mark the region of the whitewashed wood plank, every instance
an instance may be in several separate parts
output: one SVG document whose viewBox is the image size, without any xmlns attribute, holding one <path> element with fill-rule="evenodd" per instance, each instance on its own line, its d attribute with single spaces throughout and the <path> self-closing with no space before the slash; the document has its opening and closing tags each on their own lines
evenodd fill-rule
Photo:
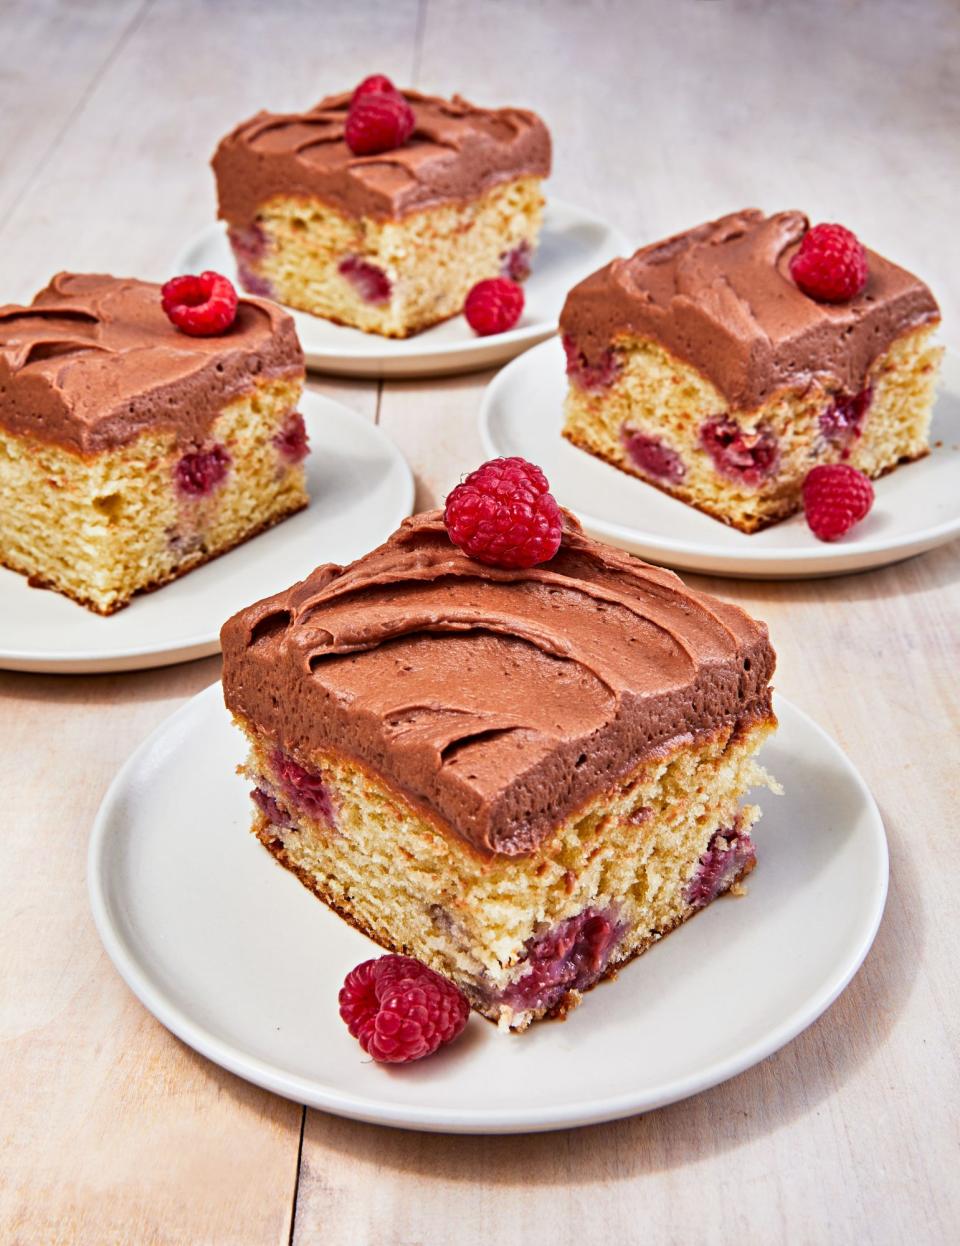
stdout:
<svg viewBox="0 0 960 1246">
<path fill-rule="evenodd" d="M 633 0 L 546 4 L 536 0 L 500 5 L 447 0 L 428 6 L 418 79 L 427 88 L 460 92 L 482 104 L 518 103 L 538 109 L 553 130 L 556 169 L 547 190 L 606 216 L 640 245 L 746 205 L 767 209 L 800 208 L 817 220 L 844 221 L 870 245 L 928 279 L 943 303 L 950 341 L 960 346 L 960 277 L 948 244 L 960 156 L 960 23 L 955 5 L 946 0 L 916 4 L 900 0 L 807 0 L 802 4 L 765 3 L 761 0 Z"/>
<path fill-rule="evenodd" d="M 303 0 L 271 6 L 252 0 L 198 4 L 188 0 L 166 0 L 153 6 L 82 104 L 69 129 L 0 230 L 9 298 L 26 298 L 55 270 L 106 271 L 164 279 L 181 244 L 215 218 L 215 191 L 209 161 L 220 138 L 242 119 L 262 108 L 280 111 L 302 107 L 361 78 L 372 64 L 402 80 L 412 73 L 417 0 L 343 5 L 335 9 Z"/>
<path fill-rule="evenodd" d="M 442 505 L 446 495 L 465 473 L 480 464 L 485 458 L 477 428 L 477 414 L 483 383 L 492 378 L 493 373 L 486 372 L 465 377 L 436 378 L 428 382 L 385 382 L 380 405 L 379 424 L 398 445 L 414 472 L 417 488 L 415 507 L 417 511 Z"/>
<path fill-rule="evenodd" d="M 0 1029 L 4 1122 L 0 1140 L 0 1240 L 21 1243 L 286 1242 L 297 1164 L 301 1109 L 247 1085 L 195 1055 L 151 1018 L 122 983 L 103 951 L 89 915 L 84 868 L 89 827 L 106 788 L 129 749 L 185 698 L 217 678 L 217 658 L 163 670 L 118 676 L 61 678 L 0 673 L 0 755 L 4 757 L 6 829 L 0 840 L 0 979 L 4 984 Z"/>
<path fill-rule="evenodd" d="M 28 0 L 6 0 L 0 9 L 0 39 L 4 48 L 0 72 L 0 150 L 3 164 L 0 179 L 0 218 L 2 222 L 64 136 L 72 120 L 145 11 L 147 0 L 128 0 L 79 4 L 56 0 L 39 3 Z"/>
</svg>

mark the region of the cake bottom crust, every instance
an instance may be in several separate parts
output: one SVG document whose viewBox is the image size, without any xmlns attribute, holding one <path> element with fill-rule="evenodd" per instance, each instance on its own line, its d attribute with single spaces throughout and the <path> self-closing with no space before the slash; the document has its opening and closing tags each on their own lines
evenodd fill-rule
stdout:
<svg viewBox="0 0 960 1246">
<path fill-rule="evenodd" d="M 310 307 L 298 307 L 293 303 L 289 303 L 299 310 L 308 311 L 336 325 L 356 329 L 373 337 L 386 337 L 395 340 L 405 340 L 452 320 L 461 314 L 462 308 L 450 311 L 435 318 L 427 318 L 398 327 L 380 327 L 370 324 L 361 324 L 340 315 L 329 313 L 322 313 Z"/>
</svg>

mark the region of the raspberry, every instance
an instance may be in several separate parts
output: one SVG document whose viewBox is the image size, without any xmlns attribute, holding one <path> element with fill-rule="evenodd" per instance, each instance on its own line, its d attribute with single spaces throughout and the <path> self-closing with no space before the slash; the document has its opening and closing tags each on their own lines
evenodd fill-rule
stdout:
<svg viewBox="0 0 960 1246">
<path fill-rule="evenodd" d="M 596 362 L 589 363 L 586 356 L 571 336 L 565 334 L 561 340 L 566 357 L 566 371 L 571 381 L 583 389 L 594 392 L 607 388 L 616 380 L 620 370 L 620 361 L 616 352 L 609 348 L 602 353 Z"/>
<path fill-rule="evenodd" d="M 528 941 L 526 945 L 529 970 L 508 988 L 502 996 L 503 1001 L 523 1009 L 543 1007 L 554 1008 L 570 990 L 584 990 L 597 981 L 606 967 L 613 949 L 624 933 L 624 925 L 617 922 L 613 910 L 599 911 L 591 907 L 572 917 L 564 920 L 543 934 Z"/>
<path fill-rule="evenodd" d="M 657 438 L 653 438 L 632 429 L 627 425 L 623 425 L 621 432 L 621 441 L 630 457 L 639 469 L 646 474 L 673 483 L 678 483 L 685 476 L 686 468 L 682 459 L 676 451 Z"/>
<path fill-rule="evenodd" d="M 777 470 L 780 455 L 777 439 L 771 430 L 762 425 L 753 432 L 744 432 L 735 421 L 726 416 L 718 416 L 702 423 L 700 431 L 700 446 L 711 456 L 716 470 L 721 474 L 750 488 L 757 488 Z"/>
<path fill-rule="evenodd" d="M 515 247 L 500 256 L 501 264 L 501 275 L 515 282 L 520 282 L 528 278 L 531 272 L 532 249 L 530 243 L 524 240 Z"/>
<path fill-rule="evenodd" d="M 162 286 L 161 299 L 163 310 L 172 323 L 185 333 L 192 336 L 212 336 L 222 333 L 232 325 L 236 317 L 238 302 L 236 290 L 229 279 L 213 271 L 206 271 L 198 275 L 184 275 L 173 278 Z"/>
<path fill-rule="evenodd" d="M 272 760 L 281 787 L 293 802 L 297 804 L 310 816 L 332 826 L 335 820 L 333 804 L 326 785 L 320 775 L 312 773 L 300 765 L 291 757 L 278 749 L 274 753 Z"/>
<path fill-rule="evenodd" d="M 803 502 L 808 525 L 818 539 L 825 541 L 837 540 L 867 515 L 873 505 L 874 493 L 871 482 L 865 474 L 846 464 L 815 466 L 807 475 L 803 484 Z"/>
<path fill-rule="evenodd" d="M 819 301 L 831 303 L 847 302 L 863 291 L 868 277 L 868 266 L 865 248 L 851 231 L 838 224 L 818 224 L 805 234 L 798 250 L 790 261 L 790 272 L 797 285 L 804 294 Z"/>
<path fill-rule="evenodd" d="M 379 304 L 389 301 L 392 289 L 392 282 L 383 269 L 355 255 L 348 255 L 338 264 L 338 271 L 349 281 L 364 300 L 373 304 Z"/>
<path fill-rule="evenodd" d="M 836 395 L 829 405 L 819 416 L 819 428 L 824 437 L 829 441 L 841 445 L 861 436 L 864 422 L 872 399 L 872 385 L 867 385 L 864 389 L 853 395 L 840 393 Z M 843 456 L 847 458 L 849 451 L 845 446 Z"/>
<path fill-rule="evenodd" d="M 705 906 L 730 887 L 735 878 L 753 870 L 756 860 L 756 851 L 749 832 L 721 828 L 714 832 L 703 855 L 699 859 L 697 870 L 686 886 L 684 896 L 686 902 L 697 907 Z"/>
<path fill-rule="evenodd" d="M 378 1062 L 405 1063 L 431 1055 L 441 1046 L 454 1040 L 465 1027 L 469 1014 L 469 1005 L 464 995 L 451 983 L 415 959 L 403 956 L 389 955 L 363 962 L 349 973 L 339 993 L 340 1015 L 365 1052 Z"/>
<path fill-rule="evenodd" d="M 555 555 L 560 545 L 563 525 L 560 508 L 550 493 L 547 479 L 538 467 L 519 457 L 494 459 L 482 465 L 451 491 L 446 501 L 444 520 L 450 539 L 470 557 L 485 564 L 507 568 L 527 568 L 546 561 Z"/>
<path fill-rule="evenodd" d="M 381 74 L 373 74 L 364 79 L 355 89 L 351 101 L 351 105 L 361 96 L 369 94 L 399 94 L 389 78 Z"/>
<path fill-rule="evenodd" d="M 513 327 L 518 321 L 524 306 L 524 296 L 522 288 L 515 282 L 504 276 L 481 281 L 474 285 L 467 296 L 464 310 L 467 321 L 477 334 L 484 336 L 503 332 Z"/>
<path fill-rule="evenodd" d="M 250 793 L 251 799 L 272 824 L 282 827 L 290 827 L 290 818 L 284 811 L 275 798 L 260 787 L 256 787 Z"/>
<path fill-rule="evenodd" d="M 302 414 L 298 412 L 294 412 L 287 416 L 280 428 L 272 440 L 280 456 L 292 464 L 300 463 L 309 453 L 309 440 Z"/>
<path fill-rule="evenodd" d="M 181 493 L 189 497 L 200 497 L 210 494 L 225 478 L 230 467 L 231 457 L 225 447 L 215 443 L 210 450 L 187 453 L 178 460 L 175 469 L 176 482 Z"/>
<path fill-rule="evenodd" d="M 360 95 L 350 104 L 345 125 L 344 136 L 348 147 L 356 155 L 376 154 L 398 148 L 408 140 L 415 127 L 415 118 L 412 108 L 403 96 L 395 92 L 391 93 L 378 91 Z"/>
</svg>

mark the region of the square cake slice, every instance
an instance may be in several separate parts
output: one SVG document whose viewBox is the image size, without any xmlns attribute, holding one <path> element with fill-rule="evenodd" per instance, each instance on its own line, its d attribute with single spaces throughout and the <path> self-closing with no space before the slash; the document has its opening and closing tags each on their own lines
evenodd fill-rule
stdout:
<svg viewBox="0 0 960 1246">
<path fill-rule="evenodd" d="M 478 281 L 504 274 L 521 281 L 528 273 L 539 234 L 543 204 L 541 182 L 550 171 L 551 147 L 548 129 L 534 113 L 514 108 L 484 109 L 456 97 L 449 100 L 405 90 L 416 123 L 411 137 L 398 148 L 371 155 L 354 155 L 343 138 L 351 94 L 331 96 L 304 113 L 281 115 L 261 112 L 223 138 L 213 158 L 221 218 L 226 221 L 242 281 L 249 290 L 342 324 L 391 337 L 405 337 L 461 313 L 469 290 Z"/>
<path fill-rule="evenodd" d="M 303 460 L 308 451 L 304 423 L 297 409 L 304 378 L 303 356 L 289 315 L 266 301 L 241 298 L 234 323 L 219 336 L 191 337 L 178 331 L 163 312 L 159 285 L 109 276 L 61 273 L 26 306 L 0 306 L 0 563 L 104 615 L 124 607 L 136 593 L 158 587 L 235 546 L 307 505 Z"/>
<path fill-rule="evenodd" d="M 270 852 L 331 908 L 386 949 L 418 958 L 463 989 L 475 1009 L 510 1030 L 565 1011 L 588 989 L 736 884 L 755 864 L 751 827 L 759 811 L 740 802 L 749 788 L 770 782 L 754 756 L 775 726 L 769 681 L 776 661 L 764 627 L 736 607 L 688 589 L 677 576 L 589 539 L 566 512 L 561 548 L 550 562 L 528 570 L 499 570 L 471 560 L 450 542 L 439 511 L 408 519 L 384 545 L 346 568 L 327 564 L 293 587 L 236 614 L 222 629 L 224 700 L 251 748 L 243 770 L 252 788 L 255 833 Z"/>
<path fill-rule="evenodd" d="M 940 316 L 936 301 L 924 282 L 869 250 L 867 286 L 846 303 L 822 303 L 802 292 L 791 275 L 790 264 L 808 230 L 808 220 L 796 211 L 769 216 L 750 209 L 696 228 L 612 262 L 570 291 L 561 316 L 569 385 L 563 434 L 570 442 L 744 532 L 754 532 L 801 510 L 803 479 L 814 466 L 845 462 L 874 478 L 926 454 L 940 350 L 931 340 Z"/>
</svg>

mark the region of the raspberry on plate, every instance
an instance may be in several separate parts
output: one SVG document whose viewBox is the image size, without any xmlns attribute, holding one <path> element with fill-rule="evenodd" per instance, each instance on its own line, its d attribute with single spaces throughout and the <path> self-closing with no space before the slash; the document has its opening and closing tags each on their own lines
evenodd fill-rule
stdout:
<svg viewBox="0 0 960 1246">
<path fill-rule="evenodd" d="M 514 327 L 520 318 L 524 304 L 524 294 L 520 285 L 505 276 L 479 281 L 470 291 L 467 297 L 464 310 L 467 321 L 477 334 L 484 336 L 504 332 Z"/>
<path fill-rule="evenodd" d="M 232 325 L 236 317 L 238 304 L 237 292 L 229 279 L 213 271 L 205 271 L 198 275 L 184 275 L 173 278 L 164 284 L 161 291 L 162 307 L 169 320 L 184 333 L 193 336 L 214 336 L 224 332 Z"/>
<path fill-rule="evenodd" d="M 365 1052 L 380 1063 L 406 1063 L 431 1055 L 441 1046 L 453 1041 L 464 1030 L 469 1014 L 469 1005 L 465 996 L 451 983 L 417 960 L 406 956 L 388 955 L 363 962 L 348 974 L 339 994 L 340 1015 Z"/>
<path fill-rule="evenodd" d="M 415 115 L 410 105 L 402 95 L 396 92 L 376 91 L 371 90 L 355 97 L 350 106 L 345 123 L 344 136 L 348 147 L 356 155 L 377 154 L 401 147 L 410 137 L 415 127 Z"/>
<path fill-rule="evenodd" d="M 380 74 L 374 74 L 365 78 L 354 90 L 351 103 L 363 95 L 383 93 L 390 94 L 399 94 L 391 80 L 387 76 Z"/>
<path fill-rule="evenodd" d="M 444 520 L 450 539 L 470 557 L 484 564 L 508 568 L 527 568 L 552 559 L 560 546 L 563 524 L 560 508 L 549 491 L 549 483 L 540 468 L 518 456 L 487 461 L 452 490 L 446 501 Z"/>
<path fill-rule="evenodd" d="M 807 523 L 817 538 L 824 541 L 836 540 L 847 532 L 867 515 L 873 504 L 874 492 L 870 479 L 862 472 L 846 464 L 819 465 L 808 472 L 803 485 L 803 500 Z"/>
<path fill-rule="evenodd" d="M 848 302 L 864 290 L 868 277 L 868 267 L 866 250 L 855 234 L 839 224 L 819 224 L 807 231 L 790 263 L 790 273 L 802 292 L 821 302 L 836 303 Z"/>
</svg>

